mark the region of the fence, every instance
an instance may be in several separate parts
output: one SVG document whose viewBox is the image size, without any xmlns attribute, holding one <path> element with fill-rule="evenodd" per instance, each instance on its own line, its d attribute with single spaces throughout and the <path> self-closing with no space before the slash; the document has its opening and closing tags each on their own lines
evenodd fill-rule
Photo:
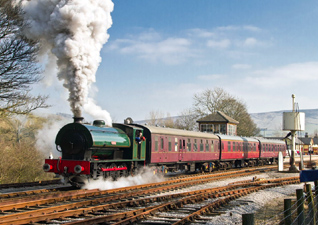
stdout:
<svg viewBox="0 0 318 225">
<path fill-rule="evenodd" d="M 313 195 L 311 184 L 305 184 L 304 189 L 296 189 L 296 199 L 284 199 L 284 211 L 278 214 L 273 217 L 265 220 L 267 221 L 255 223 L 254 214 L 242 214 L 242 225 L 273 225 L 277 224 L 282 225 L 314 225 L 318 224 L 318 181 L 314 181 L 315 189 Z"/>
</svg>

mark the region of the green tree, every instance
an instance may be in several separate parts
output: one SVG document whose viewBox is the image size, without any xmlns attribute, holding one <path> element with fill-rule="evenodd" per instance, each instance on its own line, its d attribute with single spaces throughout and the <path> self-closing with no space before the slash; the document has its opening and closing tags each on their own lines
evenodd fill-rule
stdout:
<svg viewBox="0 0 318 225">
<path fill-rule="evenodd" d="M 22 16 L 23 12 L 20 6 L 18 5 L 13 6 L 12 0 L 0 0 L 0 83 L 0 116 L 11 114 L 26 114 L 38 108 L 44 108 L 49 107 L 45 103 L 47 96 L 32 96 L 30 93 L 32 84 L 39 82 L 41 78 L 40 73 L 41 71 L 39 66 L 36 61 L 36 57 L 39 50 L 38 43 L 27 39 L 21 31 L 28 28 Z"/>
<path fill-rule="evenodd" d="M 245 103 L 231 95 L 221 88 L 215 88 L 212 90 L 208 89 L 200 93 L 194 95 L 194 99 L 193 110 L 195 114 L 201 117 L 206 116 L 212 113 L 217 113 L 215 112 L 220 111 L 240 122 L 237 128 L 237 135 L 244 136 L 254 136 L 258 134 L 259 130 L 249 114 L 246 107 Z"/>
</svg>

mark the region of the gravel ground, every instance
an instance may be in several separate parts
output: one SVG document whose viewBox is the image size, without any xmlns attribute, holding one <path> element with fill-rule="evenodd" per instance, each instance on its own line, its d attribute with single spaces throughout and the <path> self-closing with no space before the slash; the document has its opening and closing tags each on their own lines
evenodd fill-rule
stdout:
<svg viewBox="0 0 318 225">
<path fill-rule="evenodd" d="M 278 224 L 279 220 L 274 222 L 274 217 L 283 212 L 283 202 L 285 198 L 295 198 L 296 194 L 296 189 L 302 189 L 305 184 L 300 184 L 296 185 L 291 185 L 263 190 L 240 198 L 229 203 L 229 204 L 218 211 L 219 215 L 215 216 L 207 215 L 202 216 L 210 221 L 208 223 L 204 222 L 202 224 L 214 225 L 235 224 L 242 224 L 242 214 L 254 213 L 255 215 L 256 224 Z M 180 190 L 170 191 L 169 194 L 212 188 L 216 187 L 225 186 L 233 182 L 249 180 L 252 180 L 255 175 L 250 175 L 237 178 L 231 178 L 226 180 L 216 181 L 210 183 L 194 186 Z M 265 172 L 257 175 L 257 178 L 271 179 L 285 177 L 295 177 L 299 176 L 299 173 L 278 172 Z M 186 207 L 198 208 L 203 206 L 203 203 L 199 203 L 195 205 L 186 205 Z M 167 212 L 162 214 L 172 217 L 177 216 L 177 214 Z M 205 203 L 214 201 L 212 198 Z M 201 224 L 197 220 L 194 224 Z M 165 195 L 168 193 L 162 193 L 161 195 Z M 267 219 L 263 219 L 265 215 Z"/>
</svg>

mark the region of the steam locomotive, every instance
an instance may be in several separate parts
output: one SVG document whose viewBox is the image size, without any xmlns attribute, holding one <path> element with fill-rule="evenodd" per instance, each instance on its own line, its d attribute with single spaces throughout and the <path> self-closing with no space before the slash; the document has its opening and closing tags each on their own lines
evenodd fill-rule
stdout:
<svg viewBox="0 0 318 225">
<path fill-rule="evenodd" d="M 182 170 L 191 172 L 198 171 L 212 171 L 222 169 L 270 164 L 277 161 L 279 152 L 286 156 L 286 145 L 284 141 L 276 140 L 270 140 L 262 138 L 252 138 L 214 134 L 151 126 L 137 124 L 133 124 L 130 118 L 126 119 L 124 124 L 114 122 L 113 127 L 105 127 L 105 122 L 101 120 L 94 121 L 93 125 L 83 124 L 81 118 L 74 118 L 74 123 L 68 124 L 61 128 L 56 137 L 55 143 L 58 151 L 62 152 L 62 157 L 55 159 L 46 159 L 43 167 L 44 171 L 58 174 L 64 177 L 65 181 L 79 187 L 91 179 L 105 178 L 112 177 L 113 179 L 135 173 L 140 168 L 146 166 L 151 167 L 158 171 L 163 172 Z"/>
</svg>

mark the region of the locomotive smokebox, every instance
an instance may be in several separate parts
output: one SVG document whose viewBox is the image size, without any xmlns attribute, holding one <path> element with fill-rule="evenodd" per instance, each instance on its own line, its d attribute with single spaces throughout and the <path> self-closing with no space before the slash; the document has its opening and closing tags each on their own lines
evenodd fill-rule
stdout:
<svg viewBox="0 0 318 225">
<path fill-rule="evenodd" d="M 82 117 L 73 117 L 74 121 L 74 123 L 83 123 L 84 118 Z"/>
</svg>

